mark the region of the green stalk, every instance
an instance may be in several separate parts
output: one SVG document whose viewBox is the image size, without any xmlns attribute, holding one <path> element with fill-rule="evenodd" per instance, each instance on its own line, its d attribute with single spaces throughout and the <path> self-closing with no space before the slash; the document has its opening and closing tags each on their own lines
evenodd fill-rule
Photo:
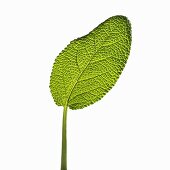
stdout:
<svg viewBox="0 0 170 170">
<path fill-rule="evenodd" d="M 61 161 L 61 170 L 67 170 L 67 106 L 68 105 L 64 106 L 63 113 L 63 117 L 62 132 L 62 146 Z"/>
</svg>

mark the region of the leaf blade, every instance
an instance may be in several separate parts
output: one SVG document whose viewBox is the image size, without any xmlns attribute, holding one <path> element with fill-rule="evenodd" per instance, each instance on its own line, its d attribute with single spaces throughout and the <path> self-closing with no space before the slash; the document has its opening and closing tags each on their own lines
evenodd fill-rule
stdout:
<svg viewBox="0 0 170 170">
<path fill-rule="evenodd" d="M 72 109 L 79 109 L 87 106 L 94 103 L 102 98 L 115 84 L 124 68 L 128 58 L 130 52 L 131 40 L 131 27 L 130 23 L 126 17 L 122 16 L 115 16 L 108 19 L 102 23 L 88 34 L 80 38 L 73 40 L 59 55 L 56 59 L 54 63 L 51 75 L 50 83 L 50 87 L 52 95 L 56 104 L 60 106 L 68 105 Z"/>
</svg>

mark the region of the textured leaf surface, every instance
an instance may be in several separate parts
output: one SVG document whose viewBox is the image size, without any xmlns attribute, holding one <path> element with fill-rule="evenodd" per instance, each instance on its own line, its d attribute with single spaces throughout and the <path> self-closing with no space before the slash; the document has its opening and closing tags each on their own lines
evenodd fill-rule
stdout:
<svg viewBox="0 0 170 170">
<path fill-rule="evenodd" d="M 54 63 L 51 75 L 50 83 L 50 87 L 53 98 L 56 104 L 60 106 L 67 106 L 72 109 L 79 109 L 87 106 L 94 103 L 99 100 L 114 86 L 127 62 L 128 56 L 130 52 L 131 40 L 131 27 L 130 23 L 126 17 L 122 16 L 113 16 L 102 23 L 88 34 L 80 38 L 73 40 L 59 55 L 56 59 Z"/>
</svg>

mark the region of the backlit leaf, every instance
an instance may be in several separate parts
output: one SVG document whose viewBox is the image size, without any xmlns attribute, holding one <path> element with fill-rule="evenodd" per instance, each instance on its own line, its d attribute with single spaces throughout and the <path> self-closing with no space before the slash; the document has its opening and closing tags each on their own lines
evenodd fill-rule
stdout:
<svg viewBox="0 0 170 170">
<path fill-rule="evenodd" d="M 127 61 L 130 52 L 131 40 L 131 26 L 129 21 L 126 17 L 122 16 L 113 16 L 102 23 L 94 29 L 88 34 L 80 38 L 78 38 L 70 42 L 70 43 L 59 55 L 56 59 L 54 63 L 51 75 L 50 83 L 50 87 L 53 98 L 56 104 L 60 106 L 67 106 L 72 109 L 78 109 L 83 108 L 89 105 L 94 103 L 99 100 L 114 86 L 120 75 Z"/>
</svg>

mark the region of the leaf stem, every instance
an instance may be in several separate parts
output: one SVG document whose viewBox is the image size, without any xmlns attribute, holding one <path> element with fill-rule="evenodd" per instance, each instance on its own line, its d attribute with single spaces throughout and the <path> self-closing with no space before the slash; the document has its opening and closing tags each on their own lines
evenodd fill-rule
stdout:
<svg viewBox="0 0 170 170">
<path fill-rule="evenodd" d="M 62 146 L 61 161 L 61 170 L 67 170 L 67 106 L 68 105 L 64 106 L 63 113 L 63 117 L 62 132 Z"/>
</svg>

